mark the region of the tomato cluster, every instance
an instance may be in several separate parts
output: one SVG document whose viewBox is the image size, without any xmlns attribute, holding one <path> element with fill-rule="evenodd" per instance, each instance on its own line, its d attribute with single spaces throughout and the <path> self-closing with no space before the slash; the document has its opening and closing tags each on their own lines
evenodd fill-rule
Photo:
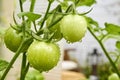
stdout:
<svg viewBox="0 0 120 80">
<path fill-rule="evenodd" d="M 48 71 L 57 65 L 58 62 L 60 57 L 60 51 L 59 46 L 54 42 L 56 42 L 55 40 L 59 41 L 60 40 L 63 38 L 67 41 L 70 42 L 77 42 L 81 40 L 84 36 L 86 32 L 87 28 L 87 23 L 84 17 L 76 14 L 71 14 L 63 16 L 61 15 L 56 15 L 56 18 L 52 13 L 47 19 L 46 23 L 46 27 L 50 33 L 50 34 L 54 33 L 54 35 L 52 35 L 52 40 L 50 36 L 50 39 L 45 37 L 45 39 L 49 39 L 46 41 L 45 41 L 43 36 L 43 40 L 41 40 L 33 39 L 32 43 L 29 43 L 31 44 L 26 46 L 29 48 L 22 49 L 21 53 L 22 52 L 26 51 L 27 59 L 31 66 L 40 71 L 40 72 L 47 71 Z M 21 30 L 21 32 L 14 29 L 10 27 L 10 28 L 7 29 L 4 37 L 4 41 L 8 49 L 9 49 L 14 52 L 16 52 L 18 49 L 23 39 L 23 34 Z M 55 24 L 53 25 L 53 23 L 57 21 L 58 20 L 60 20 Z M 26 47 L 24 44 L 23 47 Z M 61 17 L 61 20 L 58 19 L 60 19 Z M 50 26 L 51 24 L 52 26 Z M 48 33 L 47 35 L 49 35 Z"/>
<path fill-rule="evenodd" d="M 59 39 L 57 38 L 61 39 L 63 36 L 65 39 L 66 40 L 69 42 L 73 42 L 71 43 L 76 42 L 77 42 L 81 40 L 85 35 L 87 28 L 87 23 L 84 17 L 76 14 L 70 14 L 65 16 L 64 15 L 63 19 L 53 26 L 52 27 L 51 26 L 49 30 L 53 32 L 54 31 L 56 30 L 55 35 L 53 38 Z M 54 23 L 54 19 L 55 21 L 57 16 L 58 19 L 61 15 L 58 15 L 54 18 L 53 15 L 49 17 L 47 21 L 47 27 L 49 25 L 52 20 Z"/>
</svg>

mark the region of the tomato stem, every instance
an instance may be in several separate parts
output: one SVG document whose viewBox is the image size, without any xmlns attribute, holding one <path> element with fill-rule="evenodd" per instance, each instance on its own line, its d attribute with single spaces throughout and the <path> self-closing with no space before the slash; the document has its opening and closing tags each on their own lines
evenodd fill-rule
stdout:
<svg viewBox="0 0 120 80">
<path fill-rule="evenodd" d="M 43 26 L 46 19 L 51 6 L 52 2 L 49 1 L 49 2 L 45 15 L 41 24 L 41 26 L 39 30 L 42 29 Z"/>
<path fill-rule="evenodd" d="M 9 71 L 12 67 L 12 66 L 20 54 L 21 51 L 25 41 L 23 40 L 21 44 L 16 52 L 16 53 L 10 62 L 6 69 L 1 78 L 1 80 L 4 80 Z"/>
<path fill-rule="evenodd" d="M 33 12 L 34 10 L 34 8 L 36 0 L 31 0 L 30 10 L 28 11 Z"/>
<path fill-rule="evenodd" d="M 29 64 L 30 66 L 29 62 L 26 66 L 26 68 L 25 66 L 23 70 L 22 68 L 22 74 L 20 78 L 20 80 L 25 80 L 25 77 L 29 69 Z"/>
<path fill-rule="evenodd" d="M 109 55 L 102 42 L 101 43 L 101 39 L 100 41 L 95 34 L 94 34 L 90 28 L 88 28 L 89 31 L 92 35 L 97 41 L 101 47 L 106 56 L 111 64 L 114 70 L 115 70 L 119 77 L 120 77 L 120 75 L 119 71 L 113 61 Z"/>
<path fill-rule="evenodd" d="M 20 5 L 20 9 L 22 13 L 23 11 L 23 5 L 22 7 L 23 3 L 22 5 L 22 0 L 19 0 Z M 23 22 L 25 20 L 23 15 L 22 18 Z"/>
<path fill-rule="evenodd" d="M 24 80 L 24 75 L 23 75 L 26 64 L 26 53 L 23 53 L 22 62 L 21 69 L 21 73 L 20 80 Z"/>
</svg>

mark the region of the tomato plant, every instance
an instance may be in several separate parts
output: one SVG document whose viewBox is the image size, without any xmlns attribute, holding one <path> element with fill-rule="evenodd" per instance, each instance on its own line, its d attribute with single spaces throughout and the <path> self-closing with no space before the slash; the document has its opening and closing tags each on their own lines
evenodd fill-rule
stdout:
<svg viewBox="0 0 120 80">
<path fill-rule="evenodd" d="M 64 16 L 64 17 L 61 21 L 60 27 L 61 31 L 61 32 L 66 40 L 69 42 L 76 42 L 81 40 L 85 35 L 87 28 L 87 23 L 84 17 L 82 16 L 77 15 L 73 14 L 74 15 L 69 14 L 71 15 Z"/>
<path fill-rule="evenodd" d="M 28 49 L 27 54 L 28 61 L 30 62 L 31 66 L 40 71 L 41 72 L 45 71 L 49 71 L 51 69 L 55 66 L 56 66 L 59 60 L 60 56 L 60 50 L 58 46 L 59 45 L 57 45 L 54 43 L 44 42 L 38 41 L 34 41 L 30 46 Z"/>
<path fill-rule="evenodd" d="M 78 12 L 77 9 L 79 7 L 86 6 L 90 7 L 92 5 L 97 1 L 93 0 L 47 0 L 48 4 L 44 15 L 42 12 L 38 13 L 34 12 L 36 0 L 29 0 L 30 4 L 28 5 L 30 6 L 28 10 L 24 9 L 24 3 L 28 1 L 26 0 L 17 0 L 19 1 L 20 11 L 17 15 L 17 17 L 15 16 L 17 12 L 14 12 L 13 17 L 14 22 L 15 26 L 13 26 L 7 29 L 4 36 L 4 40 L 6 47 L 15 53 L 13 57 L 9 63 L 5 61 L 1 60 L 0 61 L 0 71 L 4 71 L 1 76 L 0 80 L 4 80 L 16 60 L 19 56 L 20 55 L 22 55 L 21 69 L 20 74 L 20 80 L 25 80 L 28 71 L 29 74 L 29 67 L 30 67 L 34 68 L 40 72 L 48 71 L 50 70 L 56 66 L 59 60 L 60 56 L 60 52 L 59 45 L 56 43 L 64 38 L 67 41 L 71 43 L 77 42 L 81 41 L 83 37 L 84 37 L 87 30 L 90 32 L 97 41 L 101 47 L 101 48 L 106 56 L 110 62 L 113 69 L 116 74 L 120 77 L 120 73 L 116 65 L 116 62 L 118 62 L 119 57 L 116 58 L 116 61 L 112 60 L 112 59 L 109 54 L 109 50 L 108 52 L 104 45 L 104 41 L 109 39 L 110 38 L 116 39 L 116 43 L 115 45 L 118 52 L 116 53 L 119 53 L 120 49 L 120 26 L 109 23 L 105 23 L 105 27 L 101 28 L 97 22 L 91 18 L 85 15 L 92 11 L 93 10 L 83 13 Z M 18 22 L 16 18 L 19 17 L 20 21 Z M 53 3 L 57 3 L 55 7 L 51 7 L 55 4 Z"/>
</svg>

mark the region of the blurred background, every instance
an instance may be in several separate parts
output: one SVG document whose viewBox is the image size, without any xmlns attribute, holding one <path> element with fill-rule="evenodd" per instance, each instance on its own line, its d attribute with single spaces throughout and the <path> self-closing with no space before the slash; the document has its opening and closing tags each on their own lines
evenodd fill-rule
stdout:
<svg viewBox="0 0 120 80">
<path fill-rule="evenodd" d="M 77 42 L 73 44 L 68 44 L 64 39 L 59 42 L 61 48 L 61 52 L 62 56 L 61 55 L 61 60 L 58 65 L 54 69 L 47 73 L 44 73 L 45 79 L 46 80 L 74 80 L 72 79 L 77 80 L 90 79 L 91 74 L 92 75 L 95 75 L 91 77 L 93 77 L 97 80 L 96 77 L 100 79 L 98 80 L 107 80 L 108 75 L 110 74 L 109 69 L 111 67 L 106 57 L 102 51 L 100 46 L 99 46 L 97 42 L 87 30 L 87 32 L 85 36 L 82 40 L 81 42 Z M 104 23 L 107 22 L 116 24 L 120 25 L 120 0 L 97 0 L 97 3 L 92 6 L 93 10 L 88 14 L 87 15 L 91 17 L 99 23 L 100 27 L 104 27 Z M 0 58 L 10 61 L 13 55 L 13 53 L 7 49 L 6 48 L 4 45 L 2 38 L 3 38 L 4 31 L 9 25 L 9 23 L 13 23 L 12 15 L 14 10 L 17 12 L 19 12 L 19 8 L 17 0 L 0 0 Z M 14 65 L 15 67 L 10 71 L 9 76 L 6 80 L 16 80 L 16 75 L 18 75 L 19 69 L 20 64 L 19 64 L 21 60 L 19 58 Z M 36 0 L 38 1 L 36 4 L 35 11 L 37 12 L 41 12 L 43 13 L 47 6 L 47 0 Z M 105 43 L 106 48 L 110 51 L 114 51 L 115 49 L 114 44 L 115 46 L 115 41 L 111 39 Z M 78 8 L 78 11 L 83 12 L 87 11 L 91 8 L 89 7 L 85 7 L 85 6 L 81 8 Z M 25 4 L 26 11 L 29 4 L 27 1 Z M 41 6 L 41 8 L 38 7 Z M 16 72 L 14 71 L 15 69 L 16 71 Z M 95 80 L 93 79 L 91 79 L 91 80 Z M 98 66 L 97 68 L 95 67 Z"/>
</svg>

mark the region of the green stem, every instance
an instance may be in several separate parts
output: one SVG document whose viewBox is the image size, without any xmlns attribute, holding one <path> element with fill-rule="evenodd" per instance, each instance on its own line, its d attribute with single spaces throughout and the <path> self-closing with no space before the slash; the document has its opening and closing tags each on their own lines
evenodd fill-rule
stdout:
<svg viewBox="0 0 120 80">
<path fill-rule="evenodd" d="M 22 0 L 19 0 L 20 5 L 20 9 L 22 13 L 23 11 L 23 6 L 22 8 L 23 3 L 22 5 Z M 22 18 L 23 22 L 25 20 L 23 15 Z"/>
<path fill-rule="evenodd" d="M 26 53 L 23 53 L 22 62 L 21 69 L 21 73 L 20 80 L 24 80 L 24 75 L 23 75 L 26 64 Z"/>
<path fill-rule="evenodd" d="M 33 12 L 34 10 L 36 0 L 31 0 L 30 10 L 28 11 Z M 34 20 L 33 23 L 36 33 L 37 31 L 36 25 Z"/>
<path fill-rule="evenodd" d="M 25 37 L 25 28 L 26 30 L 25 26 L 25 22 L 24 24 L 25 19 L 23 15 L 22 17 L 23 27 L 22 26 L 23 38 Z M 22 0 L 19 0 L 20 8 L 21 12 L 25 12 L 23 10 L 23 5 Z"/>
<path fill-rule="evenodd" d="M 73 4 L 71 4 L 67 9 L 65 12 L 66 13 L 68 13 L 73 10 Z"/>
<path fill-rule="evenodd" d="M 29 69 L 29 65 L 30 67 L 29 62 L 26 66 L 26 68 L 25 66 L 23 70 L 22 68 L 23 73 L 22 71 L 22 77 L 21 75 L 20 80 L 25 80 L 25 77 Z"/>
<path fill-rule="evenodd" d="M 17 58 L 20 54 L 22 48 L 24 44 L 24 39 L 21 44 L 16 52 L 16 53 L 10 62 L 6 69 L 1 78 L 1 80 L 4 80 L 9 71 L 12 67 L 12 66 L 16 60 Z"/>
<path fill-rule="evenodd" d="M 29 62 L 26 67 L 24 73 L 24 77 L 26 75 L 29 69 L 30 65 Z"/>
<path fill-rule="evenodd" d="M 45 15 L 41 24 L 40 30 L 42 28 L 47 17 L 49 11 L 52 3 L 50 2 L 49 2 Z"/>
<path fill-rule="evenodd" d="M 120 77 L 120 75 L 119 71 L 111 58 L 108 53 L 103 44 L 97 37 L 91 30 L 89 27 L 88 29 L 93 36 L 97 41 L 101 47 L 105 54 L 112 66 L 114 70 L 115 70 L 119 77 Z"/>
<path fill-rule="evenodd" d="M 37 29 L 35 21 L 33 21 L 34 28 L 37 33 Z"/>
<path fill-rule="evenodd" d="M 34 8 L 34 7 L 36 0 L 32 0 L 31 3 L 30 10 L 28 11 L 33 12 Z"/>
</svg>

